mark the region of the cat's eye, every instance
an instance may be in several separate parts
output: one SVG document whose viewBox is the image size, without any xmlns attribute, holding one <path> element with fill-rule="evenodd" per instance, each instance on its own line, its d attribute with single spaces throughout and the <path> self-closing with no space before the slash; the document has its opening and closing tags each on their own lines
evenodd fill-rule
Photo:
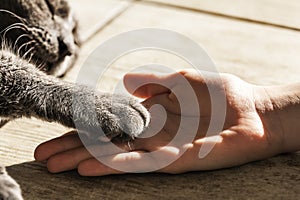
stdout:
<svg viewBox="0 0 300 200">
<path fill-rule="evenodd" d="M 56 14 L 61 17 L 65 18 L 68 17 L 68 12 L 70 11 L 66 8 L 60 7 L 62 8 L 58 8 L 55 13 Z"/>
</svg>

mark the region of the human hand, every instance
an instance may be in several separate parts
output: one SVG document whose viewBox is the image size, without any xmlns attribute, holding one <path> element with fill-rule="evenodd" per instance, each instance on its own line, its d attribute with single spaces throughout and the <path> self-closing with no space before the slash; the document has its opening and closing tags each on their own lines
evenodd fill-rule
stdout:
<svg viewBox="0 0 300 200">
<path fill-rule="evenodd" d="M 97 176 L 130 172 L 143 172 L 154 171 L 168 173 L 180 173 L 189 171 L 208 170 L 235 166 L 249 162 L 266 158 L 283 152 L 282 143 L 284 135 L 279 126 L 280 122 L 274 117 L 270 120 L 269 116 L 265 114 L 267 102 L 271 100 L 264 87 L 253 86 L 232 75 L 224 74 L 205 74 L 201 75 L 194 70 L 186 70 L 171 75 L 161 76 L 146 74 L 128 74 L 125 78 L 125 84 L 128 90 L 137 97 L 147 98 L 143 104 L 148 108 L 158 104 L 165 108 L 166 119 L 162 129 L 155 135 L 147 138 L 147 135 L 151 135 L 157 130 L 157 126 L 162 121 L 161 112 L 154 109 L 151 113 L 151 122 L 148 129 L 144 134 L 143 138 L 137 138 L 127 146 L 127 142 L 118 141 L 114 142 L 120 149 L 113 148 L 111 143 L 104 144 L 92 143 L 87 146 L 83 144 L 78 134 L 73 132 L 42 144 L 35 150 L 35 157 L 37 161 L 46 161 L 49 172 L 60 172 L 77 168 L 80 174 L 86 176 Z M 220 131 L 207 134 L 212 114 L 212 103 L 209 88 L 226 95 L 226 110 L 224 122 Z M 178 79 L 183 76 L 189 82 L 196 95 L 200 112 L 193 112 L 193 108 L 188 108 L 182 113 L 182 106 L 189 106 L 189 102 L 183 105 L 177 100 L 186 95 L 186 91 Z M 186 141 L 183 136 L 178 143 L 170 143 L 174 138 L 180 129 L 188 138 L 192 133 L 192 140 Z M 199 152 L 202 146 L 213 144 L 211 151 L 204 158 L 199 158 Z M 196 127 L 190 126 L 189 121 L 198 122 L 195 134 L 191 132 Z M 87 148 L 97 152 L 96 159 Z M 146 84 L 135 91 L 136 86 L 142 85 Z M 179 125 L 183 119 L 188 123 Z M 149 82 L 160 83 L 166 86 L 158 84 L 148 84 Z M 155 157 L 151 152 L 159 152 Z M 111 166 L 122 166 L 116 168 Z"/>
</svg>

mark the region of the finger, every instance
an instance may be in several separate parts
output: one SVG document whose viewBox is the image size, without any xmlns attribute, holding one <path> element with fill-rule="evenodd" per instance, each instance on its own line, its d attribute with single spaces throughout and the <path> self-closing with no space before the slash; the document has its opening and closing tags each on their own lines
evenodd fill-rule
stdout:
<svg viewBox="0 0 300 200">
<path fill-rule="evenodd" d="M 75 130 L 72 130 L 68 132 L 62 135 L 63 136 L 65 136 L 77 134 L 79 133 Z"/>
<path fill-rule="evenodd" d="M 124 153 L 92 159 L 85 160 L 78 165 L 78 172 L 84 176 L 100 176 L 112 174 L 135 173 L 156 172 L 171 173 L 175 174 L 189 171 L 210 170 L 234 166 L 248 162 L 247 154 L 242 146 L 246 146 L 242 144 L 239 146 L 241 138 L 235 138 L 235 136 L 230 136 L 231 138 L 225 138 L 220 135 L 217 136 L 200 139 L 186 147 L 187 151 L 183 155 L 179 153 L 181 151 L 177 148 L 168 146 L 161 148 L 161 151 L 155 156 L 145 152 L 136 152 Z M 203 148 L 210 151 L 206 156 L 201 157 L 198 152 L 204 151 L 200 149 Z M 214 148 L 209 149 L 212 144 Z"/>
<path fill-rule="evenodd" d="M 112 174 L 121 174 L 128 173 L 128 170 L 117 170 L 123 167 L 128 169 L 128 165 L 135 163 L 141 159 L 140 154 L 140 152 L 130 152 L 128 153 L 117 154 L 115 155 L 102 157 L 98 158 L 94 158 L 87 160 L 84 161 L 79 164 L 78 169 L 79 174 L 83 176 L 100 176 Z M 115 166 L 118 165 L 120 166 L 118 168 L 112 167 Z M 151 164 L 151 162 L 147 162 L 147 163 Z"/>
<path fill-rule="evenodd" d="M 166 93 L 158 95 L 157 95 L 147 99 L 143 102 L 141 103 L 151 112 L 162 112 L 164 109 L 167 113 L 168 112 L 176 114 L 180 114 L 180 105 L 177 100 L 177 99 L 170 96 L 170 94 Z M 151 106 L 156 105 L 153 107 Z"/>
<path fill-rule="evenodd" d="M 102 143 L 100 142 L 97 144 L 86 146 L 81 145 L 80 147 L 67 150 L 50 156 L 47 162 L 47 167 L 50 172 L 55 173 L 71 170 L 77 168 L 78 164 L 84 160 L 96 157 L 98 157 L 117 154 L 122 153 L 129 151 L 133 148 L 133 145 L 129 145 L 128 143 L 121 143 L 117 144 L 109 143 Z"/>
<path fill-rule="evenodd" d="M 124 76 L 124 84 L 127 90 L 132 94 L 138 97 L 143 98 L 147 98 L 156 95 L 164 93 L 168 93 L 174 84 L 176 79 L 177 73 L 168 75 L 163 75 L 145 74 L 129 73 Z"/>
<path fill-rule="evenodd" d="M 52 173 L 56 173 L 71 170 L 76 169 L 79 163 L 83 160 L 85 160 L 91 158 L 92 156 L 85 147 L 82 146 L 68 151 L 61 152 L 49 157 L 49 159 L 47 161 L 47 165 L 48 171 Z"/>
<path fill-rule="evenodd" d="M 173 135 L 168 133 L 163 129 L 158 132 L 156 132 L 156 130 L 150 127 L 139 137 L 132 141 L 132 145 L 135 151 L 136 150 L 148 152 L 152 152 L 158 150 L 163 147 L 169 144 L 172 139 L 173 139 Z"/>
<path fill-rule="evenodd" d="M 82 143 L 77 133 L 73 131 L 68 133 L 67 134 L 62 136 L 48 141 L 41 144 L 35 149 L 34 156 L 37 161 L 42 161 L 46 160 L 51 156 L 60 152 L 61 152 L 82 146 Z"/>
<path fill-rule="evenodd" d="M 136 173 L 153 172 L 153 171 L 167 173 L 181 173 L 186 171 L 203 170 L 207 170 L 233 166 L 240 163 L 236 161 L 240 154 L 240 148 L 235 144 L 240 144 L 241 141 L 231 140 L 233 139 L 227 139 L 220 135 L 213 137 L 205 138 L 197 140 L 186 147 L 182 146 L 177 148 L 174 146 L 163 146 L 155 150 L 157 153 L 141 151 L 143 152 L 137 152 L 121 153 L 114 155 L 98 157 L 97 159 L 93 158 L 82 161 L 78 166 L 79 173 L 84 176 L 101 176 L 111 174 Z M 207 150 L 213 145 L 211 151 L 203 158 L 198 155 L 202 147 Z M 147 139 L 137 139 L 135 142 L 135 146 L 141 145 Z M 155 147 L 157 139 L 153 139 L 149 138 L 151 142 Z M 180 148 L 187 149 L 187 150 L 182 156 Z"/>
<path fill-rule="evenodd" d="M 82 162 L 78 165 L 78 173 L 83 176 L 102 176 L 112 174 L 123 174 L 124 172 L 111 168 L 103 164 L 96 159 L 95 158 L 91 158 Z"/>
<path fill-rule="evenodd" d="M 144 173 L 157 171 L 158 172 L 166 166 L 172 162 L 172 160 L 177 160 L 176 155 L 178 151 L 176 148 L 170 147 L 164 147 L 158 153 L 154 154 L 147 152 L 139 151 L 124 153 L 92 159 L 86 160 L 80 163 L 78 167 L 78 171 L 81 175 L 86 176 L 100 176 L 112 174 L 137 173 Z M 173 148 L 175 150 L 175 154 L 174 152 Z"/>
</svg>

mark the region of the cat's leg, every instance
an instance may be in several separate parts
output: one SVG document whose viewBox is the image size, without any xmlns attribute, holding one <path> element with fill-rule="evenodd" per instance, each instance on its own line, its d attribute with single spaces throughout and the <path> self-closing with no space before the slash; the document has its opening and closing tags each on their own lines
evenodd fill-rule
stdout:
<svg viewBox="0 0 300 200">
<path fill-rule="evenodd" d="M 7 173 L 4 167 L 0 165 L 0 199 L 3 200 L 23 200 L 20 187 L 15 180 L 10 177 Z"/>
<path fill-rule="evenodd" d="M 127 139 L 136 137 L 148 126 L 150 116 L 148 112 L 136 99 L 119 95 L 115 96 L 108 94 L 97 92 L 87 87 L 64 82 L 46 75 L 38 70 L 31 64 L 19 58 L 9 51 L 0 51 L 0 116 L 13 118 L 22 117 L 36 117 L 45 120 L 58 122 L 64 125 L 93 133 L 92 136 L 95 137 L 101 136 L 96 134 L 101 132 L 100 126 L 106 135 L 111 137 L 120 136 Z"/>
</svg>

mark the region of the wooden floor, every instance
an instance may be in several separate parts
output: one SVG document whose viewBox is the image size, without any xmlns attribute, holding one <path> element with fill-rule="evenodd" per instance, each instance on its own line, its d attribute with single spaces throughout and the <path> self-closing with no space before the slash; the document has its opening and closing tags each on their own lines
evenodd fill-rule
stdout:
<svg viewBox="0 0 300 200">
<path fill-rule="evenodd" d="M 148 27 L 162 28 L 176 31 L 189 37 L 206 49 L 208 55 L 212 58 L 220 72 L 232 73 L 252 83 L 267 85 L 290 83 L 300 81 L 300 1 L 296 0 L 237 0 L 233 2 L 228 0 L 207 1 L 203 0 L 123 0 L 71 0 L 73 5 L 77 12 L 81 27 L 80 31 L 82 39 L 86 41 L 83 45 L 79 60 L 75 67 L 64 79 L 74 82 L 85 60 L 96 47 L 114 35 L 130 30 Z M 10 123 L 0 130 L 1 137 L 0 144 L 0 163 L 9 166 L 8 171 L 19 181 L 26 199 L 32 200 L 41 199 L 172 199 L 300 199 L 300 153 L 282 155 L 263 161 L 257 162 L 234 168 L 208 172 L 198 172 L 179 175 L 144 174 L 98 177 L 91 178 L 81 177 L 75 172 L 70 172 L 53 175 L 48 173 L 44 165 L 33 161 L 33 151 L 38 144 L 49 139 L 63 134 L 67 129 L 57 124 L 44 122 L 34 119 L 21 119 Z M 123 57 L 113 63 L 110 69 L 102 77 L 101 90 L 112 91 L 123 75 L 135 66 L 151 63 L 160 63 L 177 68 L 190 67 L 187 63 L 169 54 L 153 51 L 133 53 Z"/>
</svg>

